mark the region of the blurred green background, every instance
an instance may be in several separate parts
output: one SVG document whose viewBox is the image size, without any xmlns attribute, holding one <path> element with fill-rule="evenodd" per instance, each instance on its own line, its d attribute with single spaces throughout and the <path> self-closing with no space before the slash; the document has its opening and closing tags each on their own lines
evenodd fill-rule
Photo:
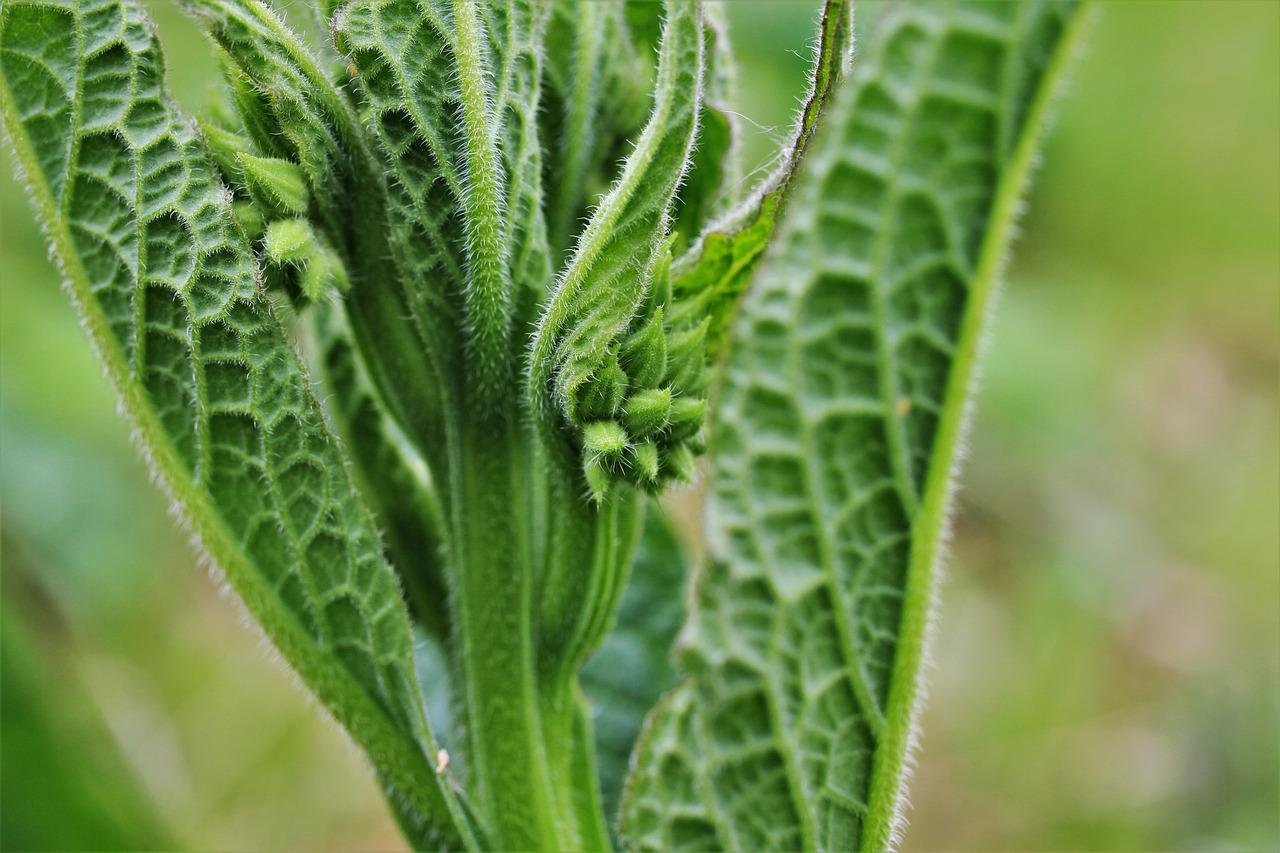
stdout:
<svg viewBox="0 0 1280 853">
<path fill-rule="evenodd" d="M 1106 2 L 1046 148 L 990 339 L 943 596 L 905 849 L 1205 849 L 1280 849 L 1280 3 L 1262 2 Z M 6 848 L 100 849 L 139 843 L 209 850 L 396 849 L 402 844 L 357 753 L 321 715 L 198 561 L 138 458 L 8 167 L 0 178 L 0 512 L 4 662 L 0 832 Z M 801 90 L 813 3 L 735 0 L 729 9 L 742 66 L 740 111 L 750 124 L 743 141 L 752 163 L 764 163 Z M 215 68 L 195 29 L 164 2 L 153 8 L 169 52 L 171 85 L 186 106 L 203 102 Z"/>
</svg>

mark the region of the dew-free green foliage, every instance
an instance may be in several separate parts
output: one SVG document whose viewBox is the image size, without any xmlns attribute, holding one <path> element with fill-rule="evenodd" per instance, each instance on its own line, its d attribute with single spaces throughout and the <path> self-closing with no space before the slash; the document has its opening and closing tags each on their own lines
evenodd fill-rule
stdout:
<svg viewBox="0 0 1280 853">
<path fill-rule="evenodd" d="M 850 2 L 826 0 L 818 11 L 810 88 L 774 169 L 743 197 L 730 95 L 736 76 L 723 10 L 692 0 L 626 4 L 572 0 L 362 0 L 314 3 L 300 33 L 260 0 L 182 0 L 210 37 L 225 73 L 224 95 L 194 120 L 168 99 L 158 44 L 135 0 L 8 0 L 0 12 L 0 102 L 9 139 L 86 327 L 174 505 L 270 640 L 366 753 L 406 836 L 416 847 L 546 849 L 709 847 L 731 849 L 883 849 L 893 842 L 949 481 L 983 319 L 1036 136 L 1081 14 L 1071 0 L 996 5 L 935 1 L 895 5 L 854 43 Z M 709 445 L 708 559 L 694 570 L 676 673 L 667 654 L 685 609 L 683 557 L 645 505 L 675 481 L 693 481 Z M 449 694 L 457 729 L 432 736 L 423 697 Z M 446 653 L 448 668 L 414 665 L 414 628 Z"/>
</svg>

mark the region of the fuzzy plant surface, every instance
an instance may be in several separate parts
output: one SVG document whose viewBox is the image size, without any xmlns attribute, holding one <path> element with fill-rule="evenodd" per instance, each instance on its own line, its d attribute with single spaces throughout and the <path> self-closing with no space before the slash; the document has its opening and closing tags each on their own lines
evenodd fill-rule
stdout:
<svg viewBox="0 0 1280 853">
<path fill-rule="evenodd" d="M 180 0 L 211 40 L 223 71 L 223 96 L 196 118 L 183 114 L 165 90 L 165 60 L 138 0 L 5 0 L 0 11 L 0 100 L 7 137 L 74 302 L 148 458 L 182 519 L 281 655 L 364 753 L 409 844 L 418 849 L 597 850 L 609 849 L 884 850 L 897 840 L 940 546 L 979 343 L 1036 140 L 1084 14 L 1074 0 L 1001 3 L 907 0 L 860 14 L 856 52 L 851 2 L 826 0 L 817 11 L 809 89 L 773 169 L 745 194 L 733 114 L 735 66 L 723 7 L 694 0 L 313 0 L 281 14 L 258 0 Z M 688 560 L 652 504 L 672 483 L 704 482 L 706 547 Z"/>
</svg>

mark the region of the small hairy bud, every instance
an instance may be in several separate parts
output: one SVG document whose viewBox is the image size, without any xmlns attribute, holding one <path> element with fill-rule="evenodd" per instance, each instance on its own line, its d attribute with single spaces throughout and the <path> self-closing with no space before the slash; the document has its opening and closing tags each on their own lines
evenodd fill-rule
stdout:
<svg viewBox="0 0 1280 853">
<path fill-rule="evenodd" d="M 317 234 L 306 220 L 299 218 L 272 221 L 266 228 L 264 244 L 265 254 L 278 267 L 292 267 L 298 270 L 296 281 L 301 297 L 308 302 L 316 302 L 335 293 L 345 292 L 349 287 L 349 280 L 345 265 L 339 255 Z"/>
<path fill-rule="evenodd" d="M 663 327 L 663 310 L 659 306 L 648 321 L 624 342 L 620 360 L 637 388 L 657 388 L 667 370 L 667 352 L 666 337 Z"/>
<path fill-rule="evenodd" d="M 287 160 L 275 158 L 259 157 L 240 152 L 237 156 L 244 175 L 245 182 L 251 192 L 264 197 L 266 201 L 275 203 L 289 213 L 302 214 L 307 211 L 310 201 L 310 194 L 304 174 L 299 166 Z"/>
<path fill-rule="evenodd" d="M 610 484 L 621 467 L 628 444 L 628 435 L 616 421 L 597 421 L 588 424 L 584 430 L 583 468 L 593 499 L 601 502 L 607 495 Z"/>
<path fill-rule="evenodd" d="M 642 485 L 653 487 L 660 484 L 660 460 L 658 446 L 652 442 L 643 442 L 633 446 L 631 452 L 635 475 Z"/>
<path fill-rule="evenodd" d="M 299 280 L 300 287 L 305 297 L 312 302 L 319 301 L 334 292 L 342 293 L 348 290 L 350 285 L 345 266 L 334 251 L 326 247 L 318 246 L 316 251 L 307 259 Z"/>
<path fill-rule="evenodd" d="M 607 496 L 614 477 L 608 468 L 600 459 L 584 458 L 583 469 L 592 499 L 598 503 L 603 501 Z"/>
<path fill-rule="evenodd" d="M 678 444 L 671 447 L 666 451 L 662 461 L 663 474 L 675 480 L 692 483 L 696 475 L 696 459 L 691 449 L 686 444 Z"/>
<path fill-rule="evenodd" d="M 605 460 L 613 461 L 620 459 L 628 444 L 628 436 L 624 429 L 615 421 L 597 421 L 587 424 L 584 433 L 584 450 L 588 455 Z"/>
<path fill-rule="evenodd" d="M 671 401 L 670 410 L 670 425 L 669 430 L 670 440 L 677 442 L 694 437 L 702 427 L 707 407 L 707 399 L 683 396 Z"/>
<path fill-rule="evenodd" d="M 268 257 L 275 262 L 283 264 L 306 262 L 316 250 L 316 238 L 308 222 L 302 219 L 285 219 L 270 223 L 266 228 L 265 250 Z"/>
<path fill-rule="evenodd" d="M 623 422 L 629 434 L 639 438 L 648 438 L 662 431 L 667 425 L 672 409 L 671 390 L 664 388 L 640 391 L 628 398 L 623 408 Z"/>
<path fill-rule="evenodd" d="M 615 415 L 628 387 L 628 374 L 623 371 L 615 355 L 609 355 L 602 366 L 578 388 L 575 397 L 573 414 L 578 418 L 585 420 L 599 420 L 611 418 Z"/>
</svg>

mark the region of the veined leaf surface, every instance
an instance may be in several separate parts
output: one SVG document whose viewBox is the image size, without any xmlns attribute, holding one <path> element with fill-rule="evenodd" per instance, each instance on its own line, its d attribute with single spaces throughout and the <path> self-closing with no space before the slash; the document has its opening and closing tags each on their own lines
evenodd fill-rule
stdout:
<svg viewBox="0 0 1280 853">
<path fill-rule="evenodd" d="M 260 289 L 255 261 L 195 124 L 176 111 L 163 86 L 163 64 L 149 23 L 135 4 L 113 0 L 14 0 L 0 10 L 0 108 L 75 302 L 156 470 L 204 546 L 276 646 L 367 752 L 385 787 L 397 795 L 397 814 L 416 843 L 469 844 L 453 792 L 432 770 L 433 747 L 414 674 L 408 619 L 390 567 L 383 561 L 373 521 L 352 486 L 343 457 L 327 429 L 296 354 Z"/>
<path fill-rule="evenodd" d="M 981 330 L 1016 205 L 1047 105 L 1081 21 L 1076 2 L 980 3 L 916 2 L 886 10 L 802 165 L 775 249 L 744 302 L 722 381 L 713 437 L 713 494 L 707 517 L 711 558 L 698 580 L 680 659 L 688 677 L 651 715 L 636 754 L 624 808 L 623 832 L 642 849 L 883 849 L 891 845 L 898 820 L 903 768 L 917 702 L 917 680 L 951 476 Z"/>
</svg>

